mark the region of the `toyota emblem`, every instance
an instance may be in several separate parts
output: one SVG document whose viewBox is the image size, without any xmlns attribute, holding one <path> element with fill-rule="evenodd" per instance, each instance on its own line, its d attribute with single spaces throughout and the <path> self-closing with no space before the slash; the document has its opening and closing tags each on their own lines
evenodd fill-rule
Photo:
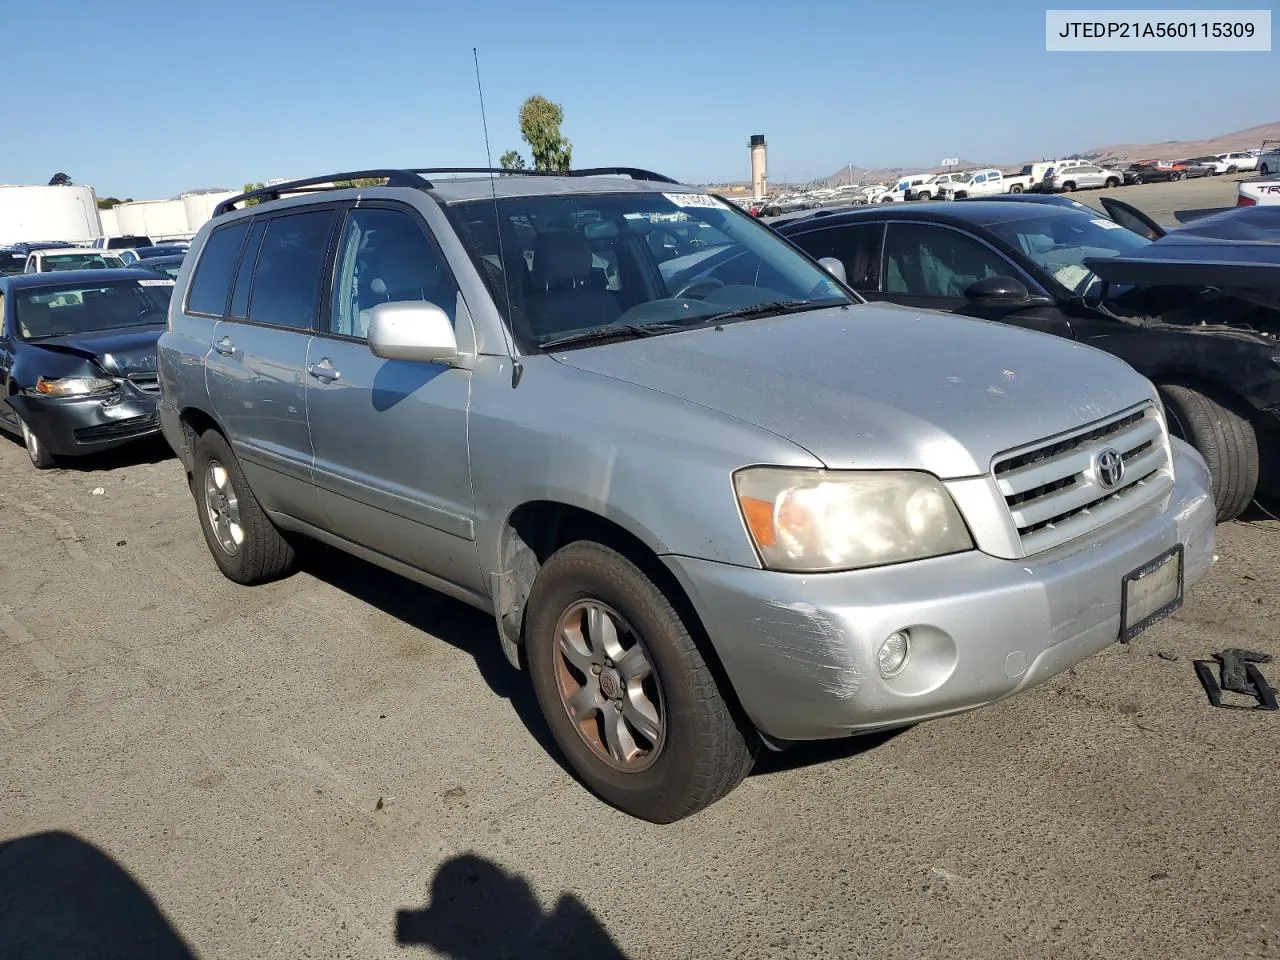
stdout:
<svg viewBox="0 0 1280 960">
<path fill-rule="evenodd" d="M 1104 489 L 1110 490 L 1116 488 L 1122 481 L 1124 474 L 1124 461 L 1122 456 L 1115 448 L 1108 447 L 1099 452 L 1095 460 L 1095 475 L 1100 486 Z"/>
</svg>

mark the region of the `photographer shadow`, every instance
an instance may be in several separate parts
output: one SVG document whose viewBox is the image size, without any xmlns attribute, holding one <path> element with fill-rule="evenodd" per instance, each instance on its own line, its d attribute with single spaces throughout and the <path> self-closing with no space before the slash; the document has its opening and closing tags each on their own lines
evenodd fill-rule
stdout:
<svg viewBox="0 0 1280 960">
<path fill-rule="evenodd" d="M 454 960 L 627 960 L 624 954 L 588 908 L 572 894 L 565 894 L 545 913 L 526 880 L 475 854 L 463 854 L 443 863 L 432 882 L 427 905 L 421 909 L 402 909 L 396 913 L 395 938 L 400 946 L 426 946 Z"/>
</svg>

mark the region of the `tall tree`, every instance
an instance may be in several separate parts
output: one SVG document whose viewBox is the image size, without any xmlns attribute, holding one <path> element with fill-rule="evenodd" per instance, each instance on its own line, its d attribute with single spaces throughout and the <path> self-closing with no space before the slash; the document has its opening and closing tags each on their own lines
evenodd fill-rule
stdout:
<svg viewBox="0 0 1280 960">
<path fill-rule="evenodd" d="M 564 137 L 560 129 L 564 119 L 563 108 L 558 104 L 550 101 L 540 95 L 533 95 L 526 100 L 520 110 L 519 116 L 522 138 L 530 147 L 536 171 L 564 172 L 570 169 L 572 150 L 571 141 Z"/>
<path fill-rule="evenodd" d="M 72 180 L 68 175 L 62 172 L 58 172 L 50 179 L 49 184 L 51 186 L 65 186 L 72 185 Z"/>
</svg>

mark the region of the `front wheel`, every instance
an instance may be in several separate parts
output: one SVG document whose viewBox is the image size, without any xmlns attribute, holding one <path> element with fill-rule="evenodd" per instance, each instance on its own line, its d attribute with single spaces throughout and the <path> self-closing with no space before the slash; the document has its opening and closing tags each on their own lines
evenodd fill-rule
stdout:
<svg viewBox="0 0 1280 960">
<path fill-rule="evenodd" d="M 1119 186 L 1119 179 L 1112 177 L 1106 179 L 1104 186 L 1107 189 L 1113 189 Z"/>
<path fill-rule="evenodd" d="M 1224 398 L 1213 396 L 1209 390 L 1184 384 L 1169 383 L 1158 386 L 1171 433 L 1193 445 L 1204 458 L 1209 469 L 1219 523 L 1241 516 L 1254 497 L 1259 477 L 1259 453 L 1253 423 Z"/>
<path fill-rule="evenodd" d="M 255 585 L 278 579 L 291 571 L 295 561 L 295 552 L 266 514 L 248 484 L 238 460 L 226 439 L 217 430 L 209 430 L 200 436 L 195 446 L 192 491 L 197 503 L 199 518 L 208 547 L 221 572 L 232 581 L 246 585 Z"/>
<path fill-rule="evenodd" d="M 45 470 L 50 469 L 56 466 L 56 459 L 47 449 L 34 432 L 29 428 L 25 422 L 20 420 L 23 441 L 32 464 L 36 469 Z"/>
<path fill-rule="evenodd" d="M 682 617 L 665 594 L 639 567 L 615 550 L 593 541 L 576 541 L 557 550 L 540 569 L 528 600 L 525 642 L 530 674 L 541 711 L 561 751 L 586 786 L 607 802 L 634 817 L 666 824 L 691 815 L 731 792 L 748 773 L 755 760 L 755 735 L 738 723 Z"/>
<path fill-rule="evenodd" d="M 1268 164 L 1261 164 L 1260 171 L 1259 171 L 1262 176 L 1266 176 L 1270 175 L 1271 171 Z"/>
</svg>

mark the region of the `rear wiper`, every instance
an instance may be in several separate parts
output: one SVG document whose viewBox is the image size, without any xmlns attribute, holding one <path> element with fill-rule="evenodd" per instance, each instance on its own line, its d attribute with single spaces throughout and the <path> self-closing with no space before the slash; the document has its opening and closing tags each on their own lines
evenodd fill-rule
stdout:
<svg viewBox="0 0 1280 960">
<path fill-rule="evenodd" d="M 671 331 L 674 328 L 666 324 L 610 324 L 539 342 L 538 347 L 545 351 L 563 347 L 580 345 L 607 340 L 637 337 L 648 337 Z"/>
</svg>

